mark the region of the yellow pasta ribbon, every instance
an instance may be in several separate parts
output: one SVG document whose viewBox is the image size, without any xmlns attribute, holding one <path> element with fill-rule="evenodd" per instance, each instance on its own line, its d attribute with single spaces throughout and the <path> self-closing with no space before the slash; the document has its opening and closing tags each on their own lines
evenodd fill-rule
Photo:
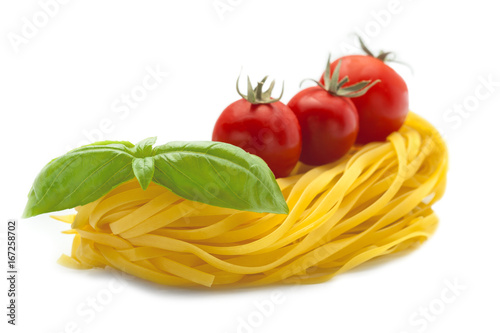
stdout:
<svg viewBox="0 0 500 333">
<path fill-rule="evenodd" d="M 58 262 L 68 267 L 82 269 L 109 266 L 146 280 L 167 285 L 182 286 L 229 287 L 254 286 L 275 283 L 320 283 L 372 259 L 412 248 L 426 239 L 436 230 L 438 220 L 431 207 L 444 194 L 448 161 L 447 150 L 443 140 L 435 128 L 422 118 L 410 112 L 404 126 L 397 132 L 391 134 L 386 141 L 353 148 L 350 153 L 334 163 L 317 167 L 299 165 L 291 176 L 277 180 L 290 209 L 289 215 L 261 214 L 216 207 L 183 199 L 161 186 L 152 183 L 144 192 L 135 179 L 114 189 L 101 199 L 78 208 L 76 216 L 53 217 L 73 226 L 65 233 L 75 235 L 71 255 L 62 255 Z"/>
</svg>

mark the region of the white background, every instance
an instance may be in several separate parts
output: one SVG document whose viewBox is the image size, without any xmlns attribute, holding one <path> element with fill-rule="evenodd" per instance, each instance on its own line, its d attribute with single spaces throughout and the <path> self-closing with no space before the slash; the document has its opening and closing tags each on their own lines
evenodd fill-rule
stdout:
<svg viewBox="0 0 500 333">
<path fill-rule="evenodd" d="M 1 202 L 1 270 L 6 270 L 5 234 L 7 218 L 20 218 L 29 188 L 36 174 L 49 160 L 90 139 L 120 139 L 135 142 L 156 134 L 159 144 L 174 140 L 210 140 L 213 125 L 222 109 L 238 98 L 233 85 L 241 67 L 255 80 L 266 74 L 286 82 L 285 103 L 295 94 L 303 77 L 319 78 L 329 52 L 335 57 L 343 54 L 347 45 L 355 46 L 353 32 L 361 33 L 373 49 L 394 50 L 399 59 L 411 65 L 414 73 L 402 65 L 393 65 L 408 83 L 411 108 L 441 128 L 449 144 L 451 161 L 447 194 L 435 207 L 441 221 L 437 233 L 414 253 L 357 269 L 319 285 L 223 291 L 189 291 L 163 287 L 121 277 L 104 270 L 78 271 L 59 266 L 56 261 L 61 253 L 69 253 L 72 236 L 60 234 L 67 226 L 44 216 L 19 221 L 19 268 L 18 327 L 6 325 L 7 282 L 1 277 L 1 324 L 9 332 L 101 332 L 138 330 L 149 332 L 386 332 L 499 332 L 500 293 L 498 264 L 500 223 L 499 214 L 498 135 L 500 119 L 500 59 L 498 11 L 491 0 L 459 1 L 402 0 L 350 1 L 272 1 L 257 0 L 139 1 L 70 1 L 61 5 L 45 23 L 40 4 L 50 0 L 32 1 L 1 1 L 0 15 Z M 120 99 L 141 85 L 150 67 L 169 74 L 133 108 L 124 108 Z M 113 297 L 96 311 L 87 305 L 91 298 L 109 295 Z M 257 304 L 267 304 L 278 294 L 280 302 L 263 312 Z M 430 307 L 428 320 L 418 313 Z M 449 291 L 449 284 L 460 284 L 460 290 Z M 35 21 L 40 27 L 29 31 L 28 24 Z M 216 11 L 214 4 L 230 6 Z"/>
</svg>

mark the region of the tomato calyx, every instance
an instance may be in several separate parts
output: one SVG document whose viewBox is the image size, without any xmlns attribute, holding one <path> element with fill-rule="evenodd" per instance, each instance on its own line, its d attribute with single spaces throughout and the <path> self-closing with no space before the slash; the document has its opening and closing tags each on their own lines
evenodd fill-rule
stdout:
<svg viewBox="0 0 500 333">
<path fill-rule="evenodd" d="M 364 95 L 368 90 L 381 80 L 369 81 L 371 80 L 364 80 L 346 87 L 343 86 L 350 81 L 347 75 L 343 77 L 343 78 L 339 80 L 339 76 L 342 60 L 339 60 L 337 65 L 332 74 L 330 70 L 331 58 L 329 55 L 324 75 L 324 84 L 312 79 L 307 79 L 302 81 L 302 83 L 307 80 L 313 81 L 319 86 L 334 96 L 346 97 L 350 98 L 357 97 Z"/>
<path fill-rule="evenodd" d="M 261 81 L 257 82 L 257 85 L 254 89 L 248 76 L 247 77 L 247 95 L 244 95 L 239 89 L 239 81 L 240 77 L 239 76 L 236 82 L 236 89 L 239 95 L 246 100 L 252 104 L 268 104 L 272 103 L 277 102 L 282 98 L 284 90 L 284 81 L 283 83 L 281 93 L 278 98 L 272 98 L 271 95 L 275 85 L 275 80 L 272 81 L 269 87 L 266 91 L 263 91 L 263 87 L 268 77 L 269 76 L 265 76 Z"/>
<path fill-rule="evenodd" d="M 366 55 L 380 60 L 385 63 L 389 62 L 398 63 L 403 65 L 409 68 L 412 73 L 413 73 L 413 71 L 412 67 L 408 64 L 404 62 L 400 61 L 396 59 L 395 56 L 394 52 L 390 51 L 389 52 L 381 51 L 379 52 L 378 56 L 375 56 L 374 53 L 370 50 L 368 48 L 363 41 L 361 37 L 358 36 L 359 41 L 362 49 L 366 54 Z M 390 58 L 387 56 L 391 55 L 394 56 L 394 57 Z"/>
<path fill-rule="evenodd" d="M 384 62 L 389 61 L 394 61 L 394 59 L 388 59 L 389 54 L 390 55 L 394 55 L 394 53 L 390 51 L 388 52 L 383 51 L 381 50 L 377 56 L 368 48 L 360 36 L 358 36 L 358 38 L 361 48 L 367 55 L 375 58 L 380 60 Z"/>
</svg>

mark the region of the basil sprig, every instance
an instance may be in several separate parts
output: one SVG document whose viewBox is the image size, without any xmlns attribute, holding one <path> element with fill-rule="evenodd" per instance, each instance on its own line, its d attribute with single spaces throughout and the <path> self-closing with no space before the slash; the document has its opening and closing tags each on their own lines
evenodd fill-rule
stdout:
<svg viewBox="0 0 500 333">
<path fill-rule="evenodd" d="M 162 185 L 183 198 L 216 206 L 248 211 L 288 214 L 288 207 L 271 171 L 263 160 L 233 145 L 217 142 L 173 142 L 153 148 L 157 138 L 148 138 L 135 145 L 125 141 L 103 141 L 75 149 L 53 160 L 44 167 L 36 178 L 28 196 L 28 202 L 23 216 L 28 217 L 87 204 L 100 198 L 119 185 L 136 177 L 143 191 L 153 182 Z"/>
</svg>

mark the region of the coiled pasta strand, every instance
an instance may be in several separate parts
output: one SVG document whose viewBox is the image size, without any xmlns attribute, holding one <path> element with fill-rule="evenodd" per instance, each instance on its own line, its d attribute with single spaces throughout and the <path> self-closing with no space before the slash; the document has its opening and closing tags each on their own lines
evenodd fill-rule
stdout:
<svg viewBox="0 0 500 333">
<path fill-rule="evenodd" d="M 444 194 L 448 159 L 446 147 L 438 132 L 426 121 L 414 113 L 410 113 L 404 126 L 385 141 L 354 148 L 348 155 L 333 163 L 313 168 L 300 165 L 292 176 L 277 180 L 290 208 L 289 215 L 261 214 L 216 207 L 183 199 L 154 183 L 144 192 L 136 180 L 123 184 L 95 202 L 77 208 L 77 214 L 55 218 L 72 224 L 72 229 L 65 233 L 74 234 L 71 256 L 62 255 L 59 262 L 65 266 L 82 269 L 110 266 L 146 280 L 162 284 L 178 286 L 252 286 L 276 283 L 316 283 L 324 281 L 374 258 L 405 250 L 427 239 L 436 229 L 438 220 L 431 207 Z"/>
</svg>

